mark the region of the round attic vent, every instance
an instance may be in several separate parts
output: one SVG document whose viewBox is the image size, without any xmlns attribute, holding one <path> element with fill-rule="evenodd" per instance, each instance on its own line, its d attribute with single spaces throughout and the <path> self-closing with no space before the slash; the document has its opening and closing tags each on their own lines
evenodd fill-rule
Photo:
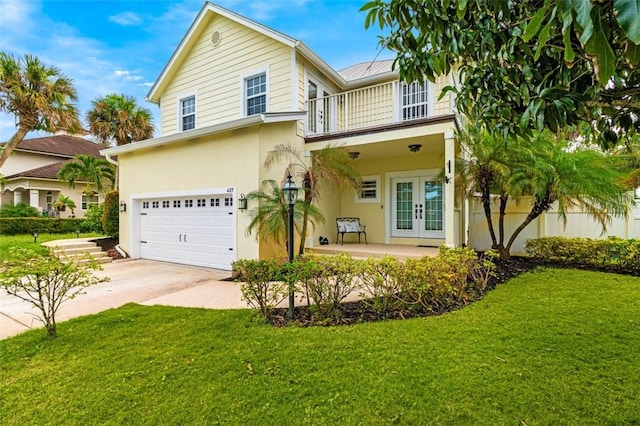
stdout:
<svg viewBox="0 0 640 426">
<path fill-rule="evenodd" d="M 211 42 L 213 46 L 217 46 L 220 42 L 221 38 L 219 31 L 214 31 L 211 35 Z"/>
</svg>

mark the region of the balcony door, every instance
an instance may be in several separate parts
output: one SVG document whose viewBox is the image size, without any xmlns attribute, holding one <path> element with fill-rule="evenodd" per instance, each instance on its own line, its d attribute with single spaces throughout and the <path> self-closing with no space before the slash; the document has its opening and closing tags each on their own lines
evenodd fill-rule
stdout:
<svg viewBox="0 0 640 426">
<path fill-rule="evenodd" d="M 334 108 L 332 104 L 331 93 L 317 80 L 313 78 L 309 78 L 307 82 L 308 116 L 308 131 L 312 134 L 317 134 L 328 133 L 332 131 L 334 126 L 333 121 L 333 112 Z"/>
<path fill-rule="evenodd" d="M 444 183 L 433 177 L 416 176 L 412 177 L 395 178 L 391 180 L 392 186 L 392 218 L 391 237 L 436 238 L 444 238 Z"/>
</svg>

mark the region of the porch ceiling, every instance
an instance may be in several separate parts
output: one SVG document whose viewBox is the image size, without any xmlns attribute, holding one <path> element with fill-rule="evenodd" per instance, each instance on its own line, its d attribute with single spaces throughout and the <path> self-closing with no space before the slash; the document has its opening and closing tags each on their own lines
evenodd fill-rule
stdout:
<svg viewBox="0 0 640 426">
<path fill-rule="evenodd" d="M 357 145 L 343 145 L 344 148 L 351 152 L 356 151 L 361 153 L 358 159 L 364 159 L 385 158 L 409 156 L 419 158 L 427 158 L 440 154 L 444 155 L 444 140 L 442 135 L 432 135 L 428 136 L 424 136 L 408 138 L 397 140 Z M 414 153 L 409 150 L 408 146 L 414 144 L 418 144 L 422 145 L 419 151 Z"/>
</svg>

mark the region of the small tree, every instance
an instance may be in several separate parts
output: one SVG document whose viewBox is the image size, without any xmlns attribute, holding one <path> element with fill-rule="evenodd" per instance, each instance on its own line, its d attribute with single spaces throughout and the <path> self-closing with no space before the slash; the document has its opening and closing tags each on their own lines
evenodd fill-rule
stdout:
<svg viewBox="0 0 640 426">
<path fill-rule="evenodd" d="M 105 194 L 104 209 L 102 219 L 102 228 L 105 233 L 110 236 L 116 238 L 119 236 L 119 211 L 118 209 L 119 191 L 110 191 Z"/>
<path fill-rule="evenodd" d="M 12 248 L 8 257 L 0 263 L 0 288 L 5 289 L 7 293 L 16 297 L 30 304 L 39 310 L 39 315 L 35 314 L 36 318 L 43 323 L 50 337 L 56 337 L 57 331 L 56 314 L 62 303 L 84 293 L 85 288 L 100 282 L 108 281 L 108 277 L 100 278 L 93 275 L 92 271 L 101 269 L 98 263 L 89 257 L 83 265 L 79 259 L 73 262 L 64 262 L 50 255 L 42 255 L 31 250 L 20 248 Z"/>
</svg>

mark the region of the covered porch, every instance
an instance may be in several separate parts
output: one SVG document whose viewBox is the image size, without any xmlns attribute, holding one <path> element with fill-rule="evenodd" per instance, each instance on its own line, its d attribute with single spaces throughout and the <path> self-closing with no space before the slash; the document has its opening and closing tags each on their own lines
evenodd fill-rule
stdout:
<svg viewBox="0 0 640 426">
<path fill-rule="evenodd" d="M 455 159 L 461 152 L 454 139 L 455 118 L 450 118 L 418 123 L 413 125 L 334 135 L 330 137 L 306 137 L 306 147 L 309 158 L 328 146 L 339 147 L 349 152 L 353 166 L 362 178 L 363 188 L 358 192 L 351 190 L 341 194 L 333 188 L 321 186 L 318 205 L 325 217 L 325 224 L 316 224 L 313 236 L 308 236 L 306 247 L 318 248 L 318 239 L 321 235 L 334 244 L 337 230 L 336 219 L 340 217 L 357 217 L 366 228 L 369 245 L 419 247 L 458 246 L 466 243 L 463 222 L 464 212 L 456 208 L 454 200 Z M 320 250 L 327 250 L 326 246 L 320 246 Z"/>
<path fill-rule="evenodd" d="M 438 251 L 438 247 L 424 247 L 394 244 L 383 244 L 375 243 L 365 244 L 353 243 L 337 244 L 331 243 L 327 245 L 317 245 L 308 250 L 314 253 L 326 255 L 334 255 L 340 253 L 346 253 L 357 259 L 365 259 L 371 257 L 383 257 L 387 255 L 393 256 L 401 260 L 412 258 L 421 258 L 426 256 L 433 257 L 437 256 Z"/>
</svg>

